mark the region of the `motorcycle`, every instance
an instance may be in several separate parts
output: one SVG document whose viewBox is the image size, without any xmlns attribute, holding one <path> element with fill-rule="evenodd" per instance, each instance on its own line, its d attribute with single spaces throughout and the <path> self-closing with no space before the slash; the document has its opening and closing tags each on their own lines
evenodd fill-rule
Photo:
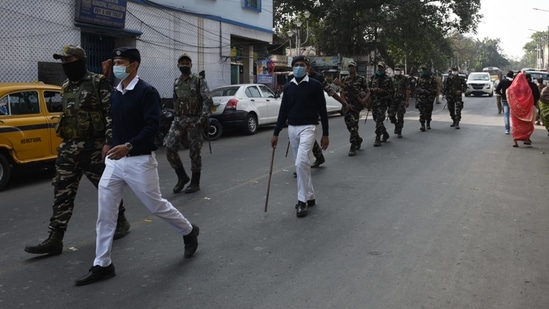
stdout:
<svg viewBox="0 0 549 309">
<path fill-rule="evenodd" d="M 155 142 L 158 147 L 162 147 L 164 139 L 167 135 L 172 123 L 174 116 L 174 110 L 170 108 L 163 106 L 161 113 L 160 125 L 160 129 L 158 134 L 157 134 Z M 215 141 L 221 136 L 223 132 L 223 128 L 220 122 L 216 118 L 208 117 L 208 126 L 203 129 L 205 130 L 201 133 L 205 141 Z"/>
</svg>

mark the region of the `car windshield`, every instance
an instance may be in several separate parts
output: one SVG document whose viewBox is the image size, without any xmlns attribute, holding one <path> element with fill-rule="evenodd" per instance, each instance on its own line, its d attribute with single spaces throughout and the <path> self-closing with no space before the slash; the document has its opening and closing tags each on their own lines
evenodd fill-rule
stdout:
<svg viewBox="0 0 549 309">
<path fill-rule="evenodd" d="M 490 78 L 489 74 L 477 74 L 471 73 L 468 78 L 469 80 L 480 81 L 489 81 L 490 79 Z"/>
<path fill-rule="evenodd" d="M 211 91 L 211 95 L 212 97 L 227 96 L 234 96 L 238 90 L 239 88 L 239 86 L 235 86 L 233 87 L 224 87 L 215 89 Z"/>
</svg>

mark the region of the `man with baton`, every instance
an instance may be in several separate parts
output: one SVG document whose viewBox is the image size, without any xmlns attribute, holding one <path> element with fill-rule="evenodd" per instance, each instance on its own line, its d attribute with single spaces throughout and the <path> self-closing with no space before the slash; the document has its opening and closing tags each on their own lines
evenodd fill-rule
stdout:
<svg viewBox="0 0 549 309">
<path fill-rule="evenodd" d="M 297 178 L 297 193 L 298 201 L 296 206 L 296 214 L 299 218 L 307 216 L 308 207 L 316 205 L 315 194 L 311 179 L 311 166 L 309 160 L 309 154 L 312 150 L 315 139 L 315 132 L 319 116 L 322 124 L 321 149 L 326 150 L 329 144 L 328 117 L 322 83 L 307 76 L 309 65 L 308 59 L 303 56 L 293 57 L 292 63 L 294 78 L 284 86 L 283 95 L 276 125 L 271 141 L 272 147 L 276 147 L 278 142 L 278 135 L 287 122 L 288 126 L 288 132 L 291 148 L 294 155 Z"/>
</svg>

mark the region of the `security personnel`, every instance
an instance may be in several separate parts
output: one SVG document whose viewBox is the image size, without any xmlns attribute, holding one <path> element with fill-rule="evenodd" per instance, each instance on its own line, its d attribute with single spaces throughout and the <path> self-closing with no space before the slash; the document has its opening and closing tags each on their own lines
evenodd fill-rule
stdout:
<svg viewBox="0 0 549 309">
<path fill-rule="evenodd" d="M 62 86 L 63 112 L 57 128 L 57 135 L 63 139 L 57 150 L 58 156 L 55 164 L 56 174 L 52 182 L 54 187 L 54 193 L 53 214 L 50 219 L 49 229 L 50 233 L 48 238 L 37 245 L 24 247 L 26 252 L 36 254 L 61 254 L 63 247 L 63 238 L 73 211 L 75 198 L 81 177 L 85 175 L 96 188 L 105 167 L 103 160 L 112 136 L 110 110 L 110 98 L 112 87 L 105 76 L 87 71 L 85 63 L 86 59 L 86 52 L 80 46 L 66 45 L 59 54 L 54 54 L 53 58 L 62 61 L 62 67 L 67 79 Z M 122 201 L 119 206 L 117 225 L 114 238 L 121 238 L 127 234 L 130 226 L 124 215 L 125 210 Z"/>
<path fill-rule="evenodd" d="M 190 56 L 185 53 L 179 57 L 177 62 L 181 75 L 175 81 L 173 98 L 174 106 L 174 119 L 171 127 L 164 141 L 168 161 L 178 176 L 178 181 L 174 187 L 172 192 L 177 193 L 181 192 L 187 182 L 191 181 L 190 185 L 185 188 L 184 193 L 193 193 L 200 190 L 200 179 L 202 166 L 201 157 L 201 150 L 203 143 L 202 132 L 209 116 L 213 102 L 206 80 L 198 76 L 191 73 L 192 63 Z M 192 178 L 189 178 L 184 168 L 178 152 L 181 142 L 185 137 L 189 145 L 189 154 L 191 161 Z"/>
<path fill-rule="evenodd" d="M 437 85 L 435 79 L 427 68 L 424 64 L 420 66 L 420 76 L 418 80 L 416 90 L 418 102 L 418 107 L 420 112 L 420 116 L 419 120 L 421 125 L 420 130 L 425 133 L 426 129 L 425 124 L 430 131 L 431 128 L 430 123 L 432 119 L 432 114 L 434 103 L 435 96 L 437 95 Z"/>
<path fill-rule="evenodd" d="M 342 80 L 343 91 L 346 101 L 349 105 L 344 116 L 345 123 L 350 134 L 350 144 L 351 142 L 350 150 L 348 154 L 350 156 L 355 156 L 358 149 L 360 149 L 363 139 L 359 136 L 358 129 L 358 123 L 360 116 L 360 112 L 366 105 L 370 92 L 365 77 L 357 74 L 356 66 L 356 62 L 350 61 L 348 67 L 349 75 Z"/>
<path fill-rule="evenodd" d="M 459 123 L 461 119 L 461 111 L 463 107 L 462 93 L 466 90 L 467 86 L 465 79 L 458 75 L 458 67 L 452 67 L 452 73 L 448 77 L 445 83 L 444 90 L 444 96 L 446 97 L 448 109 L 453 122 L 450 126 L 456 129 L 460 129 Z"/>
<path fill-rule="evenodd" d="M 395 88 L 394 97 L 388 110 L 388 115 L 391 123 L 395 124 L 395 128 L 394 133 L 399 137 L 397 138 L 402 138 L 402 131 L 404 120 L 404 114 L 406 113 L 406 109 L 409 105 L 409 101 L 411 93 L 409 79 L 402 74 L 403 64 L 396 64 L 394 71 L 394 77 L 393 77 Z"/>
<path fill-rule="evenodd" d="M 390 136 L 387 131 L 384 125 L 387 109 L 392 103 L 394 99 L 395 88 L 393 79 L 389 76 L 387 76 L 385 71 L 386 67 L 385 62 L 378 62 L 376 70 L 369 83 L 369 87 L 371 92 L 371 108 L 373 112 L 373 117 L 376 122 L 376 126 L 375 130 L 376 138 L 374 143 L 374 147 L 378 147 L 382 145 L 381 142 L 386 142 Z"/>
</svg>

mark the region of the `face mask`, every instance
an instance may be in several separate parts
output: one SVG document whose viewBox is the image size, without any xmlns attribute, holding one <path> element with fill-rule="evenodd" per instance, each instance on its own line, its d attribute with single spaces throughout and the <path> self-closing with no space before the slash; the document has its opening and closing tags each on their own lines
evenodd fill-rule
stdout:
<svg viewBox="0 0 549 309">
<path fill-rule="evenodd" d="M 376 70 L 375 73 L 377 76 L 383 76 L 385 73 L 385 71 L 380 70 Z"/>
<path fill-rule="evenodd" d="M 77 81 L 82 79 L 86 73 L 85 60 L 81 59 L 78 60 L 73 62 L 65 63 L 63 63 L 62 66 L 64 72 L 68 79 L 72 81 Z"/>
<path fill-rule="evenodd" d="M 458 72 L 456 71 L 452 71 L 452 75 L 458 75 Z"/>
<path fill-rule="evenodd" d="M 394 74 L 398 76 L 399 75 L 401 75 L 401 71 L 399 70 L 395 70 Z"/>
<path fill-rule="evenodd" d="M 306 72 L 306 68 L 305 67 L 301 67 L 297 66 L 299 67 L 293 67 L 293 73 L 296 78 L 301 78 L 305 76 Z"/>
<path fill-rule="evenodd" d="M 191 72 L 191 67 L 189 66 L 180 66 L 179 69 L 182 74 L 189 75 Z"/>
<path fill-rule="evenodd" d="M 117 65 L 113 66 L 113 73 L 117 79 L 122 80 L 123 80 L 130 74 L 126 72 L 126 68 L 128 67 L 121 65 Z"/>
</svg>

